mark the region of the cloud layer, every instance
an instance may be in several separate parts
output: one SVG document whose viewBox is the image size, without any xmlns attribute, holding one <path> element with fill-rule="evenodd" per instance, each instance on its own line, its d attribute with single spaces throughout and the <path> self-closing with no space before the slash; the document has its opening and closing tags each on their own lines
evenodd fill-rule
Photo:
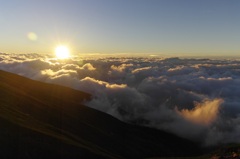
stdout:
<svg viewBox="0 0 240 159">
<path fill-rule="evenodd" d="M 193 140 L 200 141 L 205 145 L 232 142 L 240 142 L 240 100 L 239 96 L 240 92 L 240 61 L 236 60 L 218 59 L 219 60 L 201 59 L 158 58 L 110 58 L 76 57 L 66 60 L 59 60 L 47 55 L 29 54 L 8 54 L 0 53 L 0 69 L 28 77 L 37 80 L 50 83 L 55 83 L 91 93 L 94 98 L 87 105 L 112 115 L 123 121 L 165 130 Z"/>
</svg>

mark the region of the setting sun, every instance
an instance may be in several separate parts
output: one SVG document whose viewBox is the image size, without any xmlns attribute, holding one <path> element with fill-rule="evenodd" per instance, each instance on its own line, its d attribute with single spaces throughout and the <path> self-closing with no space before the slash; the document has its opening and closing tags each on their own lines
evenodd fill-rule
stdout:
<svg viewBox="0 0 240 159">
<path fill-rule="evenodd" d="M 64 59 L 69 58 L 70 54 L 68 47 L 61 45 L 62 46 L 57 46 L 55 50 L 55 54 L 57 58 L 62 59 Z"/>
</svg>

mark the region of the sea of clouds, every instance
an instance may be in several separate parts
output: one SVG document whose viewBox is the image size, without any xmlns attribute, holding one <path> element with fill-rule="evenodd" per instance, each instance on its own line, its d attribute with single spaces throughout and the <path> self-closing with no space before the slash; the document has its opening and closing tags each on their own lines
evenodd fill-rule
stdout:
<svg viewBox="0 0 240 159">
<path fill-rule="evenodd" d="M 0 53 L 0 69 L 21 75 L 35 80 L 62 85 L 90 93 L 94 96 L 86 105 L 109 114 L 123 121 L 155 128 L 168 131 L 195 141 L 200 141 L 205 145 L 209 145 L 233 142 L 240 142 L 240 60 L 236 59 L 204 59 L 170 58 L 159 58 L 127 57 L 123 58 L 117 57 L 102 57 L 98 56 L 84 57 L 78 57 L 76 56 L 66 60 L 59 60 L 49 55 L 31 54 L 12 54 Z"/>
</svg>

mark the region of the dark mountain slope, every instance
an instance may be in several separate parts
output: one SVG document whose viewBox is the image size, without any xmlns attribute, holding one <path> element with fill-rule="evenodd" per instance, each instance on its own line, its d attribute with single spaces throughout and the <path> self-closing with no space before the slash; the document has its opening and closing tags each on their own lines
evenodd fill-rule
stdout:
<svg viewBox="0 0 240 159">
<path fill-rule="evenodd" d="M 182 156 L 194 156 L 200 153 L 197 145 L 187 140 L 162 131 L 128 124 L 122 122 L 106 114 L 82 105 L 81 103 L 92 98 L 89 94 L 61 86 L 34 81 L 23 77 L 6 72 L 0 71 L 0 139 L 0 158 L 69 158 L 136 158 L 159 157 Z"/>
</svg>

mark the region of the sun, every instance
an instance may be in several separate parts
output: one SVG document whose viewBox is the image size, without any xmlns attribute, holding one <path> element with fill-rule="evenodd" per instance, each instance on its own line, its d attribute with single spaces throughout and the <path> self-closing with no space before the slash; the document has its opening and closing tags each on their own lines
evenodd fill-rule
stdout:
<svg viewBox="0 0 240 159">
<path fill-rule="evenodd" d="M 57 58 L 62 59 L 66 59 L 70 57 L 70 53 L 68 47 L 67 47 L 63 45 L 59 46 L 58 45 L 55 49 L 55 54 Z"/>
</svg>

